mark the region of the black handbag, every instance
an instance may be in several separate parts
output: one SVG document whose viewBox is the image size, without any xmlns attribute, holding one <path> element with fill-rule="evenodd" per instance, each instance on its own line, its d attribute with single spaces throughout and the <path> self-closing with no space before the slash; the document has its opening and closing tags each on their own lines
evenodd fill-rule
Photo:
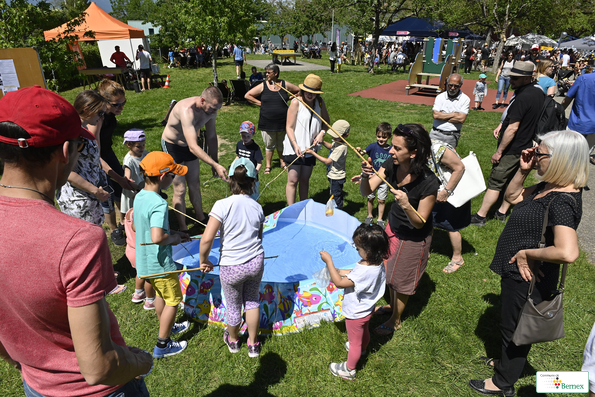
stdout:
<svg viewBox="0 0 595 397">
<path fill-rule="evenodd" d="M 564 337 L 563 308 L 563 298 L 564 286 L 568 265 L 564 263 L 558 290 L 556 291 L 552 300 L 545 300 L 540 303 L 535 305 L 531 296 L 536 281 L 536 276 L 532 276 L 530 287 L 529 287 L 527 300 L 519 316 L 518 323 L 512 338 L 512 342 L 517 346 L 543 342 L 553 341 Z M 553 201 L 553 198 L 548 204 L 544 218 L 542 232 L 541 240 L 539 244 L 539 248 L 546 248 L 545 235 L 546 229 L 548 222 L 549 208 Z M 534 274 L 538 273 L 539 269 L 538 267 Z M 565 193 L 575 201 L 573 197 Z"/>
</svg>

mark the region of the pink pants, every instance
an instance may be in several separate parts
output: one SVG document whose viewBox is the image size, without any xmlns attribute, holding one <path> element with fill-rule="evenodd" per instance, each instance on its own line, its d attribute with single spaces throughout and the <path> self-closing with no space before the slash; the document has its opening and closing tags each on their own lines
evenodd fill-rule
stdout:
<svg viewBox="0 0 595 397">
<path fill-rule="evenodd" d="M 348 335 L 349 345 L 349 349 L 347 363 L 347 367 L 350 369 L 355 369 L 363 351 L 367 348 L 370 338 L 369 327 L 368 327 L 372 314 L 371 313 L 365 317 L 357 319 L 346 319 L 346 327 Z"/>
</svg>

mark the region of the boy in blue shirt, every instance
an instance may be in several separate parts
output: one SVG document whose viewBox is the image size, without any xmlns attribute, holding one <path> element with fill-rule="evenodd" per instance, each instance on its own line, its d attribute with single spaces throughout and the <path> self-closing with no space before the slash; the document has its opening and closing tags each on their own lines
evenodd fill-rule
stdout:
<svg viewBox="0 0 595 397">
<path fill-rule="evenodd" d="M 152 274 L 178 270 L 172 258 L 172 250 L 171 246 L 190 241 L 188 234 L 174 231 L 169 232 L 168 203 L 159 195 L 160 189 L 167 189 L 171 184 L 175 175 L 185 175 L 188 170 L 186 166 L 176 164 L 170 154 L 159 152 L 150 152 L 140 163 L 140 168 L 144 175 L 145 187 L 136 196 L 134 202 L 134 227 L 136 231 L 136 239 L 135 244 L 137 273 L 140 279 Z M 182 300 L 182 294 L 177 274 L 148 278 L 156 293 L 155 306 L 159 322 L 159 330 L 158 341 L 153 352 L 153 357 L 158 358 L 167 357 L 181 353 L 187 346 L 187 342 L 172 341 L 169 334 L 176 334 L 186 331 L 189 327 L 189 322 L 175 323 L 177 307 Z M 153 243 L 149 245 L 141 245 L 141 243 Z"/>
<path fill-rule="evenodd" d="M 372 165 L 375 170 L 378 171 L 382 165 L 391 155 L 389 154 L 390 146 L 389 142 L 392 132 L 392 128 L 389 123 L 383 122 L 378 125 L 376 129 L 376 134 L 377 142 L 371 144 L 366 147 L 365 152 L 372 161 Z M 374 193 L 373 191 L 368 197 L 367 206 L 368 214 L 364 221 L 365 224 L 370 225 L 373 221 L 374 200 L 376 196 L 378 200 L 378 213 L 377 224 L 384 229 L 385 225 L 383 219 L 385 207 L 385 202 L 388 195 L 388 186 L 383 182 Z M 357 147 L 358 152 L 362 150 Z"/>
</svg>

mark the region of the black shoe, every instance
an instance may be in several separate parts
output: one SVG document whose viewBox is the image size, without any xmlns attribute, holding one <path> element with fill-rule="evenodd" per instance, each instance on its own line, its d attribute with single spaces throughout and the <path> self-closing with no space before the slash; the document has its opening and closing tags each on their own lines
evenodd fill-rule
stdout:
<svg viewBox="0 0 595 397">
<path fill-rule="evenodd" d="M 486 224 L 486 219 L 487 218 L 479 216 L 477 213 L 471 216 L 471 220 L 470 224 L 472 225 L 479 226 L 485 226 Z"/>
<path fill-rule="evenodd" d="M 506 108 L 508 105 L 509 104 L 501 103 L 500 106 L 502 108 Z"/>
<path fill-rule="evenodd" d="M 111 234 L 111 239 L 114 245 L 121 247 L 122 246 L 126 245 L 126 239 L 123 232 L 120 228 L 116 228 Z"/>
<path fill-rule="evenodd" d="M 494 103 L 492 106 L 493 109 L 496 109 L 500 107 L 500 104 Z"/>
<path fill-rule="evenodd" d="M 485 380 L 470 380 L 468 384 L 472 389 L 481 394 L 487 396 L 495 396 L 514 397 L 516 393 L 514 387 L 505 388 L 496 391 L 494 390 L 489 390 L 485 389 Z"/>
<path fill-rule="evenodd" d="M 506 214 L 503 214 L 498 211 L 496 211 L 494 215 L 494 218 L 499 221 L 503 223 L 506 223 Z"/>
</svg>

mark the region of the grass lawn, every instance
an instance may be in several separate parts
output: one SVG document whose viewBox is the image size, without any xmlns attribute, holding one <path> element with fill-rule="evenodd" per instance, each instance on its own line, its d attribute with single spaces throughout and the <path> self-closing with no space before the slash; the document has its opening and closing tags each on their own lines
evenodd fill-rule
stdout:
<svg viewBox="0 0 595 397">
<path fill-rule="evenodd" d="M 348 357 L 343 345 L 347 338 L 344 322 L 324 324 L 317 328 L 294 334 L 264 339 L 261 359 L 250 359 L 244 344 L 240 354 L 231 355 L 222 340 L 222 330 L 197 324 L 180 338 L 189 342 L 188 349 L 182 354 L 157 361 L 152 374 L 145 379 L 153 396 L 383 396 L 477 396 L 467 385 L 468 379 L 485 379 L 493 372 L 479 361 L 477 356 L 499 357 L 499 277 L 488 269 L 498 237 L 504 225 L 492 219 L 482 228 L 471 226 L 462 231 L 465 266 L 453 274 L 444 274 L 441 269 L 449 262 L 451 251 L 447 233 L 435 230 L 430 261 L 417 294 L 410 299 L 404 315 L 402 328 L 391 337 L 372 337 L 369 355 L 360 362 L 355 383 L 333 377 L 328 370 L 329 363 L 343 361 Z M 367 73 L 364 66 L 344 65 L 340 75 L 318 70 L 323 82 L 324 96 L 332 122 L 345 118 L 352 126 L 349 140 L 352 145 L 364 147 L 375 141 L 375 128 L 381 121 L 393 124 L 417 122 L 431 129 L 432 116 L 431 107 L 346 96 L 350 93 L 407 77 L 406 73 L 386 72 L 386 65 L 373 75 Z M 584 345 L 595 318 L 595 299 L 590 293 L 595 277 L 594 268 L 582 253 L 580 259 L 570 266 L 565 297 L 565 319 L 566 337 L 558 341 L 535 345 L 530 353 L 526 373 L 516 385 L 519 396 L 535 396 L 536 371 L 554 370 L 567 371 L 580 370 Z M 171 100 L 199 95 L 212 79 L 212 69 L 184 70 L 164 68 L 163 73 L 170 73 L 171 89 L 157 89 L 141 93 L 127 92 L 127 103 L 121 116 L 114 140 L 115 151 L 122 159 L 126 152 L 121 138 L 128 128 L 143 128 L 147 134 L 147 150 L 160 150 L 161 122 Z M 123 248 L 110 246 L 115 267 L 128 287 L 125 293 L 107 298 L 128 344 L 152 351 L 156 341 L 158 322 L 155 314 L 129 302 L 134 286 L 134 273 L 125 256 Z M 471 149 L 477 154 L 487 179 L 490 168 L 490 158 L 496 147 L 492 132 L 499 122 L 500 113 L 471 112 L 465 124 L 458 151 L 464 158 Z M 234 157 L 240 122 L 248 120 L 258 123 L 259 107 L 235 103 L 221 108 L 217 120 L 221 164 L 229 166 Z M 285 207 L 285 176 L 280 176 L 261 196 L 265 215 Z M 5 396 L 23 395 L 19 373 L 0 362 L 0 389 Z M 358 186 L 346 183 L 346 211 L 362 221 L 366 215 L 365 199 L 360 195 Z M 310 197 L 325 203 L 329 195 L 325 167 L 319 163 L 314 170 L 310 186 Z M 228 195 L 224 182 L 215 181 L 202 188 L 204 209 L 209 210 L 215 201 Z M 218 60 L 219 79 L 235 79 L 233 60 Z M 359 161 L 354 153 L 348 153 L 348 178 L 360 173 Z M 301 83 L 309 72 L 282 72 L 280 77 L 296 84 Z M 280 172 L 276 154 L 271 175 L 261 175 L 261 189 Z M 211 177 L 211 170 L 203 165 L 200 178 L 205 181 Z M 81 89 L 61 93 L 72 102 Z M 481 196 L 473 200 L 473 211 L 478 210 Z M 307 61 L 329 66 L 328 59 Z M 371 328 L 379 325 L 383 319 L 373 318 Z M 270 59 L 266 56 L 248 55 L 249 59 Z M 256 133 L 255 140 L 263 148 L 262 137 Z M 175 230 L 175 217 L 172 212 L 169 218 Z M 199 232 L 190 220 L 191 232 Z"/>
</svg>

